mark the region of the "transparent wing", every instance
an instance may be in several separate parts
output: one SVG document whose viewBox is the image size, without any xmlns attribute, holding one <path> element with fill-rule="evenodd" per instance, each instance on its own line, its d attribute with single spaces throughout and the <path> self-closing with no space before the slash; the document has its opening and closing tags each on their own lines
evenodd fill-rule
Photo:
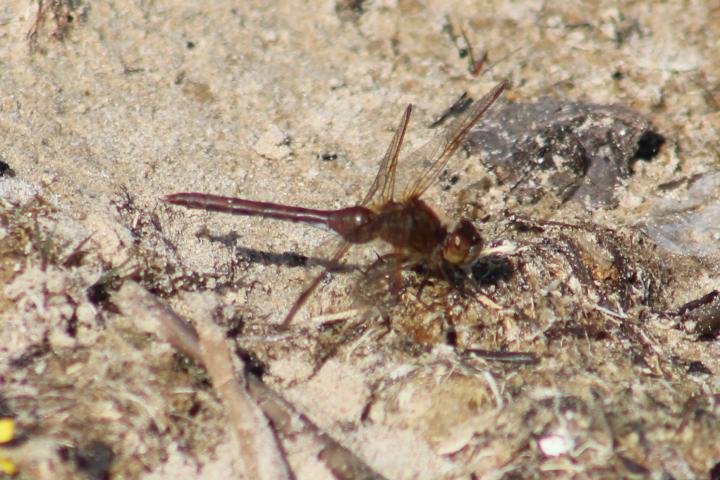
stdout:
<svg viewBox="0 0 720 480">
<path fill-rule="evenodd" d="M 399 154 L 412 110 L 412 105 L 408 105 L 404 113 L 388 148 L 381 162 L 376 176 L 369 190 L 360 205 L 365 206 L 371 203 L 379 190 L 383 202 L 392 200 L 394 192 L 395 178 L 396 168 Z"/>
<path fill-rule="evenodd" d="M 481 99 L 475 102 L 464 112 L 449 124 L 427 143 L 408 155 L 407 159 L 423 173 L 419 174 L 414 172 L 415 168 L 411 167 L 407 170 L 403 166 L 403 171 L 416 180 L 408 182 L 403 193 L 404 198 L 418 197 L 424 193 L 442 171 L 471 129 L 492 105 L 508 85 L 503 81 L 497 85 Z"/>
</svg>

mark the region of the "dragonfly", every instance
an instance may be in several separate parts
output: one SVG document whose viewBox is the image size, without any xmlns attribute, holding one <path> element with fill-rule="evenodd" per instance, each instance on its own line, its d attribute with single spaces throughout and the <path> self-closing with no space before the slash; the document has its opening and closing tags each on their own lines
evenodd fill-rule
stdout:
<svg viewBox="0 0 720 480">
<path fill-rule="evenodd" d="M 352 246 L 379 239 L 390 245 L 393 251 L 390 255 L 405 262 L 425 263 L 434 271 L 449 277 L 452 272 L 472 264 L 479 256 L 484 244 L 483 237 L 469 220 L 463 218 L 452 228 L 448 228 L 430 206 L 420 198 L 437 179 L 472 128 L 497 100 L 508 85 L 504 81 L 499 83 L 440 130 L 426 143 L 406 157 L 409 163 L 418 167 L 419 173 L 407 172 L 410 176 L 402 195 L 396 197 L 397 165 L 413 107 L 411 103 L 407 106 L 382 160 L 373 182 L 361 202 L 354 206 L 331 210 L 325 210 L 195 192 L 174 193 L 164 197 L 164 202 L 188 208 L 239 215 L 261 217 L 311 225 L 333 231 L 340 236 L 339 242 L 319 273 L 306 286 L 285 317 L 282 326 L 287 327 L 298 312 L 333 268 L 340 264 Z"/>
</svg>

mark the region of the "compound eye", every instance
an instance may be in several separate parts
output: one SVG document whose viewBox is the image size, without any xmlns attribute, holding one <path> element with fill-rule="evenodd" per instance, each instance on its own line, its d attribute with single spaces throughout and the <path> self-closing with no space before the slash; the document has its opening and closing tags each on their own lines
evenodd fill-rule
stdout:
<svg viewBox="0 0 720 480">
<path fill-rule="evenodd" d="M 443 247 L 443 256 L 446 261 L 452 264 L 461 265 L 467 264 L 475 259 L 482 247 L 482 237 L 469 220 L 462 220 L 446 238 Z"/>
</svg>

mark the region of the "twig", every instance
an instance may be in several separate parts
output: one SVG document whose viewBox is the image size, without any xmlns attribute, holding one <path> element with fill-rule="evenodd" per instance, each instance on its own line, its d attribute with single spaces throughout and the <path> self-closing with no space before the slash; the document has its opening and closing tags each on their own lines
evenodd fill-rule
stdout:
<svg viewBox="0 0 720 480">
<path fill-rule="evenodd" d="M 299 424 L 301 433 L 307 433 L 323 448 L 319 457 L 339 480 L 364 479 L 380 480 L 384 478 L 373 470 L 349 450 L 344 447 L 323 431 L 303 414 L 298 412 L 294 407 L 280 395 L 268 387 L 256 375 L 246 372 L 244 386 L 233 377 L 233 383 L 240 389 L 246 388 L 249 395 L 272 423 L 276 430 L 288 436 L 297 433 Z M 127 281 L 114 297 L 114 301 L 127 316 L 133 319 L 137 327 L 148 332 L 155 333 L 198 363 L 206 365 L 199 343 L 197 332 L 168 306 L 135 282 Z M 283 451 L 276 445 L 276 454 Z"/>
<path fill-rule="evenodd" d="M 289 468 L 266 418 L 248 393 L 244 378 L 235 375 L 233 368 L 233 358 L 220 328 L 210 321 L 198 322 L 201 350 L 204 362 L 214 387 L 222 398 L 233 426 L 238 447 L 238 453 L 242 458 L 247 474 L 250 478 L 269 479 L 285 479 L 290 477 Z"/>
<path fill-rule="evenodd" d="M 231 421 L 239 447 L 235 451 L 249 478 L 268 479 L 285 479 L 290 477 L 289 468 L 285 459 L 266 420 L 261 415 L 245 387 L 245 381 L 234 374 L 232 358 L 222 334 L 209 318 L 200 324 L 200 335 L 168 306 L 135 282 L 126 282 L 116 295 L 114 300 L 124 314 L 133 320 L 136 327 L 144 331 L 156 333 L 176 348 L 197 362 L 205 366 L 216 390 L 222 399 Z"/>
</svg>

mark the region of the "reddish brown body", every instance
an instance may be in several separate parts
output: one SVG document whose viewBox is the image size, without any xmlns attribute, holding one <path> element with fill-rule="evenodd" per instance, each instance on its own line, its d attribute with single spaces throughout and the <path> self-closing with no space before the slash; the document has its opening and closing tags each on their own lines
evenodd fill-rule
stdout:
<svg viewBox="0 0 720 480">
<path fill-rule="evenodd" d="M 447 230 L 438 217 L 427 204 L 418 198 L 413 198 L 401 203 L 387 203 L 382 206 L 378 214 L 377 231 L 378 237 L 392 245 L 398 253 L 415 256 L 429 257 L 441 246 L 447 235 Z"/>
<path fill-rule="evenodd" d="M 224 197 L 198 193 L 179 193 L 165 196 L 166 202 L 198 209 L 251 216 L 258 216 L 327 227 L 342 236 L 348 243 L 357 244 L 364 243 L 380 238 L 394 247 L 396 251 L 418 256 L 426 256 L 435 252 L 447 236 L 447 230 L 438 217 L 427 204 L 418 198 L 412 198 L 404 202 L 389 202 L 381 205 L 378 212 L 362 206 L 357 206 L 336 210 L 324 210 L 310 209 L 266 202 L 258 202 L 230 197 Z"/>
<path fill-rule="evenodd" d="M 322 210 L 199 193 L 176 193 L 165 197 L 166 202 L 187 207 L 242 215 L 259 216 L 320 226 L 333 230 L 345 241 L 330 258 L 330 262 L 339 262 L 352 244 L 365 243 L 379 238 L 392 246 L 397 256 L 414 259 L 424 259 L 432 263 L 437 271 L 448 272 L 447 266 L 463 266 L 475 259 L 482 245 L 482 238 L 470 221 L 463 220 L 450 232 L 420 196 L 435 180 L 472 127 L 494 102 L 505 88 L 505 83 L 500 83 L 480 100 L 474 103 L 453 122 L 422 147 L 411 154 L 423 171 L 400 201 L 394 199 L 395 175 L 399 152 L 410 117 L 411 105 L 407 108 L 383 159 L 376 177 L 366 196 L 359 205 L 337 210 Z M 303 292 L 285 319 L 286 325 L 328 272 L 326 268 Z"/>
</svg>

